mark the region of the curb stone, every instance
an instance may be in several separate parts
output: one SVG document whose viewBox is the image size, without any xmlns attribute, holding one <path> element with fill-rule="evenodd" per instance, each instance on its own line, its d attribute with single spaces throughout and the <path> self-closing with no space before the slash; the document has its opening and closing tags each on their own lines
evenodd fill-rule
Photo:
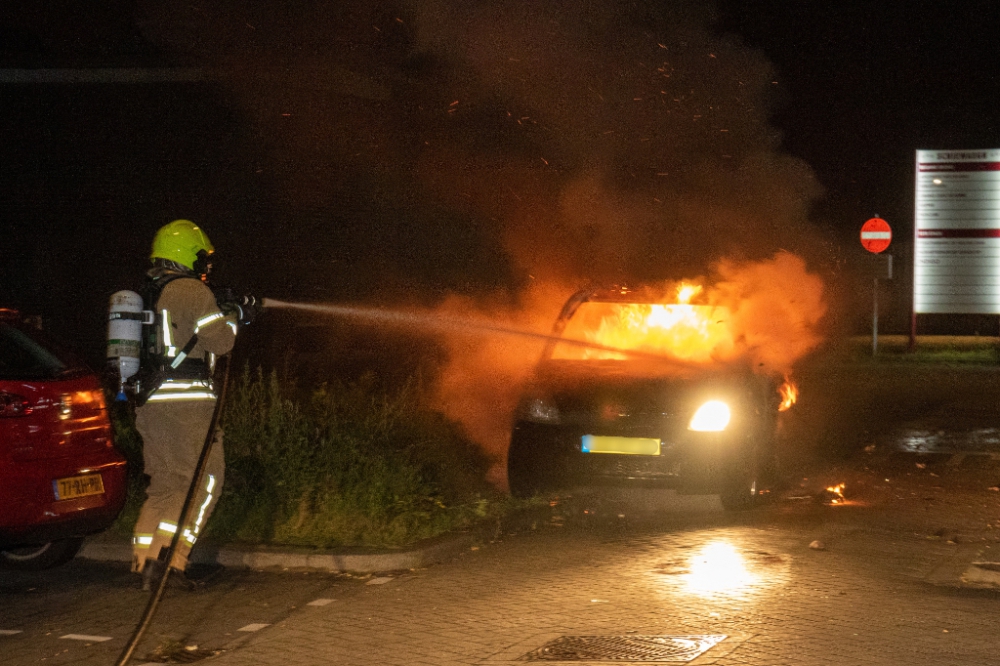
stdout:
<svg viewBox="0 0 1000 666">
<path fill-rule="evenodd" d="M 475 533 L 461 533 L 431 540 L 425 544 L 398 551 L 363 553 L 353 553 L 340 551 L 268 546 L 238 548 L 206 544 L 193 550 L 189 561 L 199 564 L 218 564 L 235 569 L 308 571 L 334 573 L 371 573 L 419 568 L 452 559 L 480 542 L 480 535 Z M 104 537 L 99 537 L 85 542 L 77 557 L 100 561 L 131 562 L 132 552 L 130 544 L 126 541 Z"/>
<path fill-rule="evenodd" d="M 1000 562 L 992 562 L 978 561 L 972 563 L 963 573 L 960 580 L 964 584 L 971 587 L 992 588 L 1000 588 Z"/>
<path fill-rule="evenodd" d="M 1000 561 L 996 561 L 1000 554 L 990 546 L 986 546 L 978 551 L 975 557 L 961 575 L 960 582 L 967 587 L 1000 589 Z"/>
<path fill-rule="evenodd" d="M 220 564 L 229 568 L 278 571 L 292 570 L 331 573 L 374 573 L 419 568 L 451 560 L 478 544 L 496 537 L 505 532 L 532 529 L 532 523 L 552 512 L 547 505 L 513 512 L 494 522 L 488 521 L 467 531 L 442 535 L 408 548 L 392 551 L 360 552 L 356 549 L 326 550 L 301 547 L 263 546 L 222 546 L 203 541 L 191 552 L 190 561 L 197 564 Z M 132 562 L 132 549 L 127 537 L 105 533 L 88 538 L 76 557 L 90 560 L 112 562 Z"/>
</svg>

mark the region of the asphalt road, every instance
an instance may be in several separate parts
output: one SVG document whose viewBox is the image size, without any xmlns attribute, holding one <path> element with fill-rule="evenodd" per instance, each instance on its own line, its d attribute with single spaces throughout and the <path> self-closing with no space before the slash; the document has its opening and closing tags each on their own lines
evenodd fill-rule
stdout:
<svg viewBox="0 0 1000 666">
<path fill-rule="evenodd" d="M 198 592 L 171 590 L 135 663 L 206 659 L 219 664 L 503 664 L 554 656 L 568 663 L 603 663 L 633 655 L 697 664 L 1000 664 L 995 638 L 1000 597 L 989 576 L 970 576 L 974 562 L 1000 561 L 1000 463 L 995 438 L 997 414 L 996 372 L 952 379 L 928 377 L 917 406 L 878 407 L 862 419 L 832 407 L 816 440 L 848 442 L 834 454 L 804 459 L 770 506 L 745 514 L 724 514 L 715 498 L 679 498 L 665 491 L 580 493 L 565 497 L 515 530 L 500 533 L 449 562 L 427 568 L 363 576 L 226 570 L 210 589 Z M 148 598 L 124 565 L 77 560 L 58 570 L 37 574 L 0 571 L 0 664 L 113 664 Z M 845 482 L 846 502 L 830 506 L 826 486 Z M 826 389 L 849 402 L 855 393 L 841 385 Z"/>
</svg>

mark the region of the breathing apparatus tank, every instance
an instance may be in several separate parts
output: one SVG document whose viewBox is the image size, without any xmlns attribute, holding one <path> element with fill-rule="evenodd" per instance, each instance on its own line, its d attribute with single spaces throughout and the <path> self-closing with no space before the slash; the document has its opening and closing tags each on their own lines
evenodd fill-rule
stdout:
<svg viewBox="0 0 1000 666">
<path fill-rule="evenodd" d="M 153 324 L 153 312 L 143 310 L 143 298 L 135 291 L 123 290 L 113 294 L 110 300 L 108 320 L 107 358 L 109 369 L 117 378 L 119 386 L 116 401 L 126 401 L 126 389 L 130 381 L 140 370 L 142 331 L 143 324 Z"/>
</svg>

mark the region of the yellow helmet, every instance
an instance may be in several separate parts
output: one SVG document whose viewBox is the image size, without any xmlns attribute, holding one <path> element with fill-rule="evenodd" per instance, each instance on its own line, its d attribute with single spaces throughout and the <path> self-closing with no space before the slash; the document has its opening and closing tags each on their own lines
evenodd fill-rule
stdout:
<svg viewBox="0 0 1000 666">
<path fill-rule="evenodd" d="M 202 259 L 206 258 L 214 252 L 214 248 L 207 236 L 199 227 L 189 220 L 180 219 L 173 221 L 159 229 L 154 238 L 152 246 L 151 261 L 159 258 L 175 262 L 193 271 L 199 259 L 199 254 L 203 252 Z"/>
</svg>

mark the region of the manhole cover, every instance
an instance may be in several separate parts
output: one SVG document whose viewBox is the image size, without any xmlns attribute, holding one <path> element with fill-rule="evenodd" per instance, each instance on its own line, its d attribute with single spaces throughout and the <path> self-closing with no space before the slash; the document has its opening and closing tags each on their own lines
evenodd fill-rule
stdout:
<svg viewBox="0 0 1000 666">
<path fill-rule="evenodd" d="M 654 636 L 644 635 L 627 635 L 623 636 L 566 636 L 558 638 L 523 656 L 522 660 L 535 661 L 613 661 L 636 662 L 689 662 L 727 638 L 726 635 Z"/>
</svg>

